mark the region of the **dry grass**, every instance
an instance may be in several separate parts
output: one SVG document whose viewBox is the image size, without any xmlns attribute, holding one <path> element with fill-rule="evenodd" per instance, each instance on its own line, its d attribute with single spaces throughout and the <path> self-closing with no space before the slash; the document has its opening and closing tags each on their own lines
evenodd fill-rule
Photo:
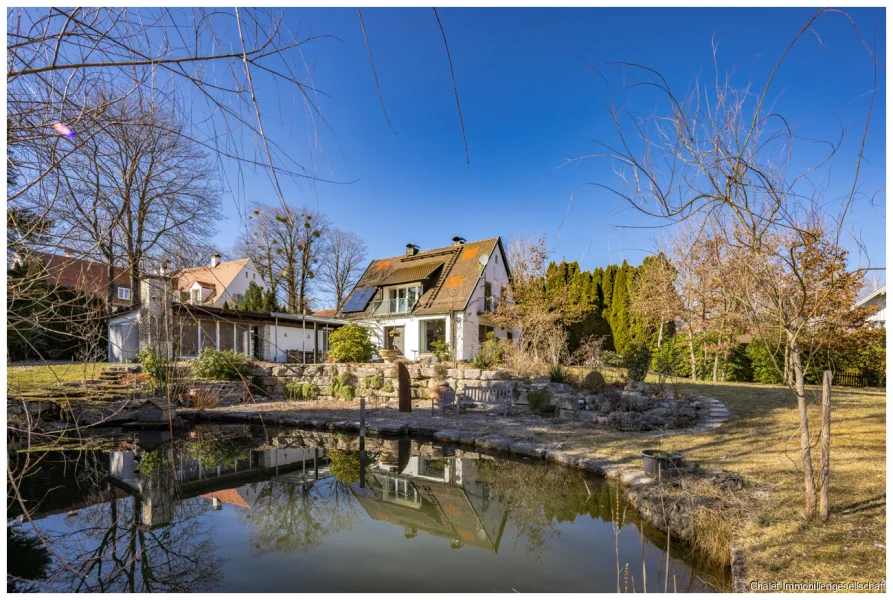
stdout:
<svg viewBox="0 0 893 600">
<path fill-rule="evenodd" d="M 688 459 L 707 467 L 718 467 L 740 473 L 748 482 L 749 520 L 734 533 L 747 553 L 748 580 L 849 582 L 885 580 L 885 569 L 886 397 L 884 391 L 836 387 L 832 396 L 832 431 L 831 518 L 829 524 L 803 522 L 802 480 L 797 467 L 798 450 L 796 401 L 784 387 L 764 385 L 675 382 L 681 391 L 714 397 L 725 403 L 733 414 L 728 424 L 705 433 L 651 437 L 648 446 L 683 452 Z M 644 442 L 640 437 L 600 432 L 587 441 L 605 455 L 636 457 Z M 810 428 L 812 433 L 818 434 L 820 389 L 811 387 Z"/>
</svg>

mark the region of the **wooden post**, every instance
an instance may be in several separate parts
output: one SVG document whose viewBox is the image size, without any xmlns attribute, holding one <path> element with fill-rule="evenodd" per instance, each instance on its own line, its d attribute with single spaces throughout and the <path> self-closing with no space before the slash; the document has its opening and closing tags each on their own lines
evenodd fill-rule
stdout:
<svg viewBox="0 0 893 600">
<path fill-rule="evenodd" d="M 410 377 L 407 366 L 402 362 L 398 362 L 396 365 L 398 372 L 398 408 L 399 412 L 411 412 L 412 408 L 411 393 L 411 384 Z"/>
<path fill-rule="evenodd" d="M 366 464 L 365 441 L 365 398 L 360 398 L 360 462 L 359 485 L 361 489 L 365 488 L 365 472 Z"/>
<path fill-rule="evenodd" d="M 820 513 L 822 521 L 828 521 L 830 514 L 829 494 L 830 472 L 830 447 L 831 405 L 832 371 L 826 370 L 823 374 L 822 409 L 821 430 L 821 481 L 820 504 Z"/>
</svg>

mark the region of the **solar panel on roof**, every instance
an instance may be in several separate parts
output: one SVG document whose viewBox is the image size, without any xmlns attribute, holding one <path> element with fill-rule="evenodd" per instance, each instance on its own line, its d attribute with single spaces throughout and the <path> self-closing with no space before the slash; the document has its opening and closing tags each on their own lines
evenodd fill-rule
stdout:
<svg viewBox="0 0 893 600">
<path fill-rule="evenodd" d="M 364 310 L 375 293 L 378 288 L 364 288 L 356 290 L 346 304 L 342 311 L 344 313 L 360 312 Z"/>
</svg>

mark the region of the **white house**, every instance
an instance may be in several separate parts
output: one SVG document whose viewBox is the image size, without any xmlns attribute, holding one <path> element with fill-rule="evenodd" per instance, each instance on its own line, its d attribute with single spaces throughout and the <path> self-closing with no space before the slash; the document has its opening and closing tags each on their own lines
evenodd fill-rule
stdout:
<svg viewBox="0 0 893 600">
<path fill-rule="evenodd" d="M 222 263 L 216 255 L 209 266 L 187 269 L 171 274 L 160 272 L 154 275 L 144 274 L 141 281 L 141 306 L 116 314 L 109 319 L 108 354 L 111 362 L 124 362 L 133 360 L 140 349 L 149 346 L 168 345 L 171 355 L 186 359 L 198 356 L 202 349 L 233 350 L 261 360 L 273 362 L 317 362 L 322 361 L 329 347 L 329 334 L 346 322 L 331 316 L 247 312 L 223 307 L 224 301 L 233 307 L 242 299 L 251 281 L 263 286 L 250 258 Z"/>
<path fill-rule="evenodd" d="M 877 307 L 877 310 L 867 320 L 877 327 L 885 327 L 886 293 L 886 286 L 884 285 L 869 294 L 863 298 L 856 302 L 855 306 L 862 306 Z"/>
<path fill-rule="evenodd" d="M 405 254 L 372 261 L 335 316 L 360 323 L 370 329 L 374 343 L 383 348 L 397 348 L 407 359 L 416 360 L 431 355 L 433 341 L 447 341 L 455 350 L 457 360 L 471 360 L 489 332 L 500 338 L 513 338 L 513 333 L 497 326 L 488 315 L 494 310 L 502 289 L 508 284 L 510 275 L 502 242 L 499 237 L 472 242 L 456 237 L 449 246 L 420 252 L 414 244 L 407 244 Z"/>
<path fill-rule="evenodd" d="M 180 296 L 178 300 L 182 302 L 222 307 L 225 302 L 232 307 L 242 300 L 251 281 L 265 289 L 264 283 L 251 259 L 247 258 L 225 262 L 220 261 L 220 255 L 213 255 L 209 265 L 184 269 L 174 275 L 177 281 L 176 290 Z"/>
</svg>

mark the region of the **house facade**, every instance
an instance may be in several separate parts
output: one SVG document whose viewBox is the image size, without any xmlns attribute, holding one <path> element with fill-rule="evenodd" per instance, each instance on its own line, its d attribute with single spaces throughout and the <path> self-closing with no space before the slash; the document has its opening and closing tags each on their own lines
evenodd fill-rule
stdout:
<svg viewBox="0 0 893 600">
<path fill-rule="evenodd" d="M 109 318 L 108 353 L 110 362 L 127 362 L 135 359 L 138 351 L 144 347 L 165 348 L 168 355 L 181 359 L 195 358 L 203 349 L 232 350 L 260 360 L 275 362 L 315 363 L 324 360 L 329 346 L 329 334 L 344 324 L 343 320 L 331 317 L 282 313 L 262 313 L 236 310 L 222 307 L 226 301 L 231 307 L 241 300 L 250 282 L 260 279 L 249 258 L 222 264 L 216 256 L 209 266 L 182 270 L 170 275 L 162 270 L 154 274 L 143 274 L 141 281 L 141 305 Z"/>
<path fill-rule="evenodd" d="M 511 338 L 517 333 L 500 328 L 491 317 L 503 288 L 508 285 L 510 275 L 502 242 L 499 237 L 472 242 L 456 237 L 449 246 L 419 252 L 415 245 L 407 244 L 404 254 L 372 261 L 337 313 L 337 317 L 369 327 L 374 344 L 382 348 L 395 348 L 409 360 L 418 360 L 432 355 L 432 342 L 446 341 L 455 352 L 457 360 L 471 360 L 490 332 L 499 338 Z"/>
<path fill-rule="evenodd" d="M 78 258 L 72 254 L 58 255 L 37 251 L 18 252 L 14 257 L 14 266 L 28 264 L 32 267 L 39 267 L 46 277 L 49 285 L 63 287 L 78 292 L 105 299 L 109 289 L 109 264 L 85 258 Z M 116 310 L 129 307 L 132 305 L 133 283 L 129 269 L 115 265 L 112 269 L 112 308 Z"/>
<path fill-rule="evenodd" d="M 885 328 L 886 324 L 886 319 L 885 315 L 886 309 L 886 286 L 883 286 L 856 302 L 855 306 L 859 307 L 861 306 L 876 307 L 875 312 L 867 319 L 871 324 L 877 327 Z"/>
<path fill-rule="evenodd" d="M 213 255 L 208 265 L 184 269 L 176 273 L 176 291 L 180 302 L 198 305 L 206 305 L 222 307 L 225 303 L 232 308 L 242 300 L 251 282 L 265 289 L 264 282 L 250 257 L 221 263 L 221 255 Z"/>
</svg>

